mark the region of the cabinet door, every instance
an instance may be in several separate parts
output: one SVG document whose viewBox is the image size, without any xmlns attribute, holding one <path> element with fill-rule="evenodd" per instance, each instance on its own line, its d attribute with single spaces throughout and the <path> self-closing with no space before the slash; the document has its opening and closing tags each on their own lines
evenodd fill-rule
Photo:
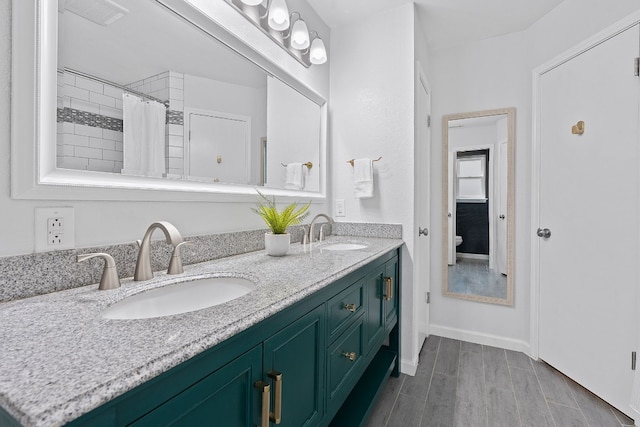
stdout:
<svg viewBox="0 0 640 427">
<path fill-rule="evenodd" d="M 399 285 L 398 281 L 399 275 L 399 265 L 398 258 L 395 257 L 385 263 L 384 288 L 383 294 L 385 321 L 385 326 L 391 325 L 395 316 L 397 316 L 397 312 L 399 296 Z"/>
<path fill-rule="evenodd" d="M 370 272 L 364 277 L 366 311 L 365 316 L 366 323 L 364 326 L 365 344 L 367 351 L 371 348 L 380 340 L 384 330 L 384 322 L 385 318 L 383 308 L 383 280 L 385 272 L 384 264 Z"/>
<path fill-rule="evenodd" d="M 130 425 L 137 426 L 211 426 L 248 427 L 259 424 L 260 407 L 260 393 L 253 385 L 261 379 L 262 367 L 262 348 L 258 346 L 196 383 L 137 421 Z"/>
<path fill-rule="evenodd" d="M 272 399 L 272 413 L 277 403 L 276 386 L 268 374 L 275 371 L 282 374 L 281 421 L 279 426 L 283 427 L 287 426 L 296 427 L 317 425 L 323 414 L 324 402 L 324 380 L 325 376 L 324 359 L 325 337 L 325 305 L 323 304 L 264 342 L 264 369 L 265 381 L 271 381 Z"/>
</svg>

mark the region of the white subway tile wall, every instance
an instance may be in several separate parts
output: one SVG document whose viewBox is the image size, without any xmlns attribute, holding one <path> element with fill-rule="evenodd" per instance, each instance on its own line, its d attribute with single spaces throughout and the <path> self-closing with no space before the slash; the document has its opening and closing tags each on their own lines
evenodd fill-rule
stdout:
<svg viewBox="0 0 640 427">
<path fill-rule="evenodd" d="M 122 89 L 69 73 L 58 72 L 58 125 L 57 164 L 59 168 L 76 169 L 120 173 L 123 166 L 123 139 L 122 126 L 123 114 Z M 168 122 L 166 126 L 166 165 L 168 174 L 184 175 L 183 107 L 184 74 L 168 71 L 126 85 L 130 88 L 158 99 L 169 101 L 170 109 L 167 115 Z"/>
</svg>

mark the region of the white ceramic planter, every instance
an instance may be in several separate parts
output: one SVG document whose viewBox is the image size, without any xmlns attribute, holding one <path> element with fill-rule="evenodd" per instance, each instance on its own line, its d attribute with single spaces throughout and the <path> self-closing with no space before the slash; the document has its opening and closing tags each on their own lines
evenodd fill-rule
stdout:
<svg viewBox="0 0 640 427">
<path fill-rule="evenodd" d="M 289 249 L 290 243 L 290 234 L 281 234 L 265 233 L 265 249 L 267 254 L 271 256 L 282 256 L 286 255 Z"/>
</svg>

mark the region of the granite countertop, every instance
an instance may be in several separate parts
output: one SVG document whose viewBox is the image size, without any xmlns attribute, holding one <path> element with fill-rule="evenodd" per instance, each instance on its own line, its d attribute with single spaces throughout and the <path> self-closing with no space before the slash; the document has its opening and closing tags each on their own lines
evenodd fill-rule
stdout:
<svg viewBox="0 0 640 427">
<path fill-rule="evenodd" d="M 171 276 L 156 272 L 154 279 L 144 282 L 134 282 L 130 279 L 122 280 L 122 288 L 101 292 L 93 285 L 0 304 L 0 328 L 2 339 L 0 351 L 0 406 L 26 426 L 56 426 L 65 424 L 289 306 L 389 251 L 403 245 L 402 239 L 340 236 L 331 236 L 326 242 L 310 245 L 292 244 L 288 255 L 280 258 L 271 257 L 260 251 L 187 266 L 183 275 Z M 226 274 L 248 278 L 256 283 L 257 288 L 248 294 L 224 304 L 188 313 L 148 319 L 130 320 L 111 320 L 102 318 L 100 314 L 103 309 L 127 296 L 185 278 Z M 368 245 L 365 249 L 349 251 L 322 251 L 323 246 L 340 242 L 352 242 Z"/>
</svg>

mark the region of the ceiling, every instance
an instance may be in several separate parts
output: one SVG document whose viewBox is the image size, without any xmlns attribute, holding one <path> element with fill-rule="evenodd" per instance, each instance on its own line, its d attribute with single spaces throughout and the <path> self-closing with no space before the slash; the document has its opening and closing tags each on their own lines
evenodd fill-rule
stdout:
<svg viewBox="0 0 640 427">
<path fill-rule="evenodd" d="M 524 30 L 564 0 L 413 0 L 417 7 L 417 15 L 431 47 L 438 48 L 451 46 L 475 40 L 480 40 Z M 411 0 L 307 0 L 330 28 L 335 28 L 366 16 L 375 14 L 400 5 L 413 2 Z"/>
</svg>

